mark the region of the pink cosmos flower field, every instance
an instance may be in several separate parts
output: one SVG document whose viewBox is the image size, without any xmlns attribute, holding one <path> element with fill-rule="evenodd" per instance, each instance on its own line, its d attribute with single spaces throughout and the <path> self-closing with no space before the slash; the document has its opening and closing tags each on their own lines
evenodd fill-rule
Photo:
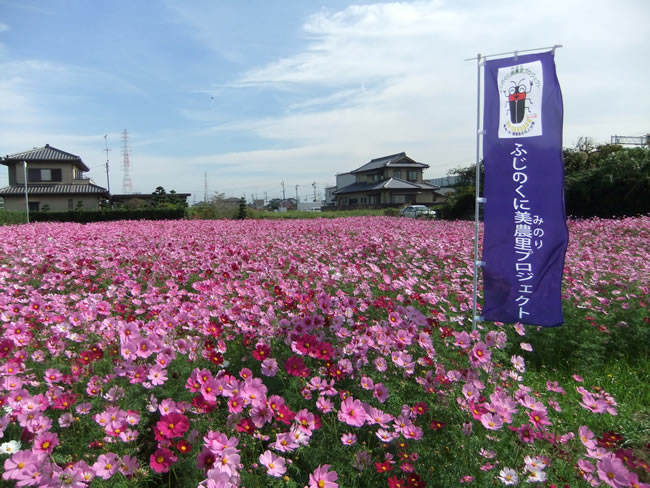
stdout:
<svg viewBox="0 0 650 488">
<path fill-rule="evenodd" d="M 650 225 L 649 217 L 571 222 L 563 294 L 566 324 L 554 330 L 516 324 L 484 323 L 472 332 L 472 223 L 412 220 L 384 217 L 282 221 L 214 221 L 120 222 L 93 224 L 37 224 L 0 227 L 0 461 L 3 486 L 76 487 L 287 487 L 292 488 L 468 486 L 581 486 L 648 487 L 649 417 L 631 399 L 643 394 L 644 387 L 619 376 L 601 374 L 599 367 L 610 358 L 641 372 L 647 367 L 648 292 Z"/>
</svg>

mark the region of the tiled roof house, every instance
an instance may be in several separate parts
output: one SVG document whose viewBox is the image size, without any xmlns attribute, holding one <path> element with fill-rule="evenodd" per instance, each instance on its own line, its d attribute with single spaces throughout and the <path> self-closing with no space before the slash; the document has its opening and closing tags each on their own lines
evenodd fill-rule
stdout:
<svg viewBox="0 0 650 488">
<path fill-rule="evenodd" d="M 109 197 L 108 191 L 83 175 L 89 170 L 80 157 L 47 145 L 43 147 L 9 155 L 0 158 L 0 163 L 8 167 L 9 186 L 0 189 L 0 195 L 4 200 L 5 210 L 25 210 L 25 173 L 27 177 L 27 193 L 30 211 L 38 211 L 47 208 L 53 211 L 64 211 L 79 208 L 86 210 L 97 210 L 101 202 Z"/>
<path fill-rule="evenodd" d="M 338 207 L 400 206 L 407 204 L 433 204 L 445 198 L 435 192 L 439 187 L 423 182 L 423 170 L 430 167 L 426 164 L 414 161 L 403 152 L 395 154 L 374 159 L 349 173 L 355 176 L 355 182 L 333 192 Z"/>
</svg>

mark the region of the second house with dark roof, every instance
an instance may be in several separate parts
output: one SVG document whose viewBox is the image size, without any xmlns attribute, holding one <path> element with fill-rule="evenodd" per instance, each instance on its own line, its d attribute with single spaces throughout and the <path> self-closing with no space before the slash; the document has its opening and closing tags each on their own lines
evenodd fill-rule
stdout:
<svg viewBox="0 0 650 488">
<path fill-rule="evenodd" d="M 337 189 L 333 194 L 336 200 L 336 206 L 340 208 L 369 207 L 393 207 L 411 204 L 420 204 L 429 205 L 440 202 L 445 198 L 436 192 L 440 187 L 423 182 L 423 170 L 430 167 L 426 164 L 417 162 L 402 152 L 395 154 L 374 159 L 349 173 L 355 179 L 354 183 Z"/>
<path fill-rule="evenodd" d="M 5 209 L 10 210 L 25 210 L 25 188 L 27 188 L 29 211 L 41 211 L 45 210 L 60 211 L 79 209 L 96 210 L 110 197 L 107 189 L 97 185 L 83 174 L 89 170 L 80 157 L 47 145 L 43 147 L 10 155 L 0 158 L 0 163 L 8 167 L 9 186 L 0 189 L 0 197 L 4 197 Z"/>
</svg>

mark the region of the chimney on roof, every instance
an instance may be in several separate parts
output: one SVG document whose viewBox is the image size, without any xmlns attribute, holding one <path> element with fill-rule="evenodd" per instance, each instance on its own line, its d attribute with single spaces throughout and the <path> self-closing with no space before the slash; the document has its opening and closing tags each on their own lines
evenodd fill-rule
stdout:
<svg viewBox="0 0 650 488">
<path fill-rule="evenodd" d="M 46 143 L 45 147 L 50 147 L 49 144 Z"/>
</svg>

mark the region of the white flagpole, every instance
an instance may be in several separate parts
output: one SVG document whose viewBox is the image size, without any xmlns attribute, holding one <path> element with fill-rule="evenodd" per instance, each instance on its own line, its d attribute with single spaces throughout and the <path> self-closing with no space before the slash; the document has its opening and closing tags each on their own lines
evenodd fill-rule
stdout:
<svg viewBox="0 0 650 488">
<path fill-rule="evenodd" d="M 24 159 L 23 163 L 24 167 L 24 183 L 25 199 L 26 219 L 26 223 L 30 224 L 29 215 L 29 207 L 28 196 L 27 175 L 27 163 Z"/>
<path fill-rule="evenodd" d="M 478 282 L 478 268 L 483 264 L 479 260 L 479 205 L 484 199 L 480 199 L 480 138 L 482 134 L 480 118 L 480 109 L 481 99 L 480 86 L 482 59 L 480 52 L 477 56 L 477 90 L 476 145 L 476 152 L 475 195 L 475 207 L 474 240 L 473 293 L 472 308 L 472 330 L 476 330 L 476 325 L 480 317 L 477 317 Z"/>
</svg>

